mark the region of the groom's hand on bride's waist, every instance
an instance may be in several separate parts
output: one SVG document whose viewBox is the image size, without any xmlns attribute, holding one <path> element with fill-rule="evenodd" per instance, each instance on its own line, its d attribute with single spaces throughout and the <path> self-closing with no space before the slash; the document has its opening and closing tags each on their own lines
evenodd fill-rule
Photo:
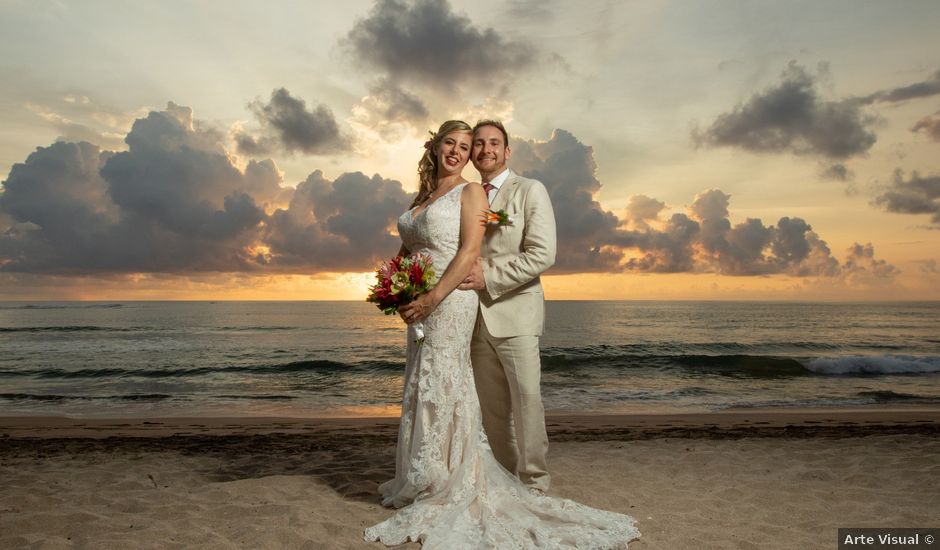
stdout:
<svg viewBox="0 0 940 550">
<path fill-rule="evenodd" d="M 482 258 L 478 258 L 476 262 L 473 265 L 470 272 L 458 287 L 461 290 L 481 290 L 485 288 L 485 281 L 482 266 Z"/>
</svg>

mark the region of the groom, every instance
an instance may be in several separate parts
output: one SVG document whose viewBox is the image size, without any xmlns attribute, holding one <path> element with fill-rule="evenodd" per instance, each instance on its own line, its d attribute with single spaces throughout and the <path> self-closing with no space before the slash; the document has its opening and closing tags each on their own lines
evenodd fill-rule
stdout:
<svg viewBox="0 0 940 550">
<path fill-rule="evenodd" d="M 550 482 L 546 461 L 548 445 L 540 387 L 539 336 L 543 333 L 544 301 L 539 275 L 554 264 L 556 249 L 556 231 L 553 210 L 547 191 L 541 182 L 516 175 L 505 166 L 511 155 L 507 133 L 501 122 L 483 119 L 474 126 L 471 160 L 480 174 L 492 210 L 505 210 L 512 222 L 504 225 L 492 223 L 486 228 L 481 259 L 458 288 L 479 290 L 480 308 L 471 345 L 471 357 L 476 387 L 480 400 L 484 427 L 495 456 L 506 469 L 514 473 L 529 487 L 539 492 L 546 492 Z"/>
</svg>

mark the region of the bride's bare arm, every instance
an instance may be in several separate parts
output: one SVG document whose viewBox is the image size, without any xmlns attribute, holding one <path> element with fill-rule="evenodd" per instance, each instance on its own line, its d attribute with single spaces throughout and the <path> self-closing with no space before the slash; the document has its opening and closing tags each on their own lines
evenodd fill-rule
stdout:
<svg viewBox="0 0 940 550">
<path fill-rule="evenodd" d="M 488 207 L 487 198 L 481 185 L 477 183 L 468 183 L 461 192 L 460 248 L 435 287 L 431 291 L 399 309 L 400 316 L 407 322 L 411 323 L 427 317 L 465 278 L 480 254 L 485 227 L 480 217 Z"/>
</svg>

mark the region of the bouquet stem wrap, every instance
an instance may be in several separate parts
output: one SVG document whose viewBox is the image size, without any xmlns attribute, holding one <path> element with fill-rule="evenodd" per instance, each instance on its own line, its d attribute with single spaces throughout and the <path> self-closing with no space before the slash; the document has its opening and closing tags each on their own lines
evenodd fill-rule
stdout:
<svg viewBox="0 0 940 550">
<path fill-rule="evenodd" d="M 421 345 L 425 339 L 424 326 L 423 321 L 418 321 L 412 324 L 414 331 L 414 343 Z"/>
</svg>

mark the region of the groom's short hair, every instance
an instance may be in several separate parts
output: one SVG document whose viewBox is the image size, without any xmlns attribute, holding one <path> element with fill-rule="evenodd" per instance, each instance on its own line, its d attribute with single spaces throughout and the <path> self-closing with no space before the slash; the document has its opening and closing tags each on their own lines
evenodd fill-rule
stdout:
<svg viewBox="0 0 940 550">
<path fill-rule="evenodd" d="M 509 138 L 508 133 L 501 121 L 497 120 L 488 119 L 484 119 L 477 122 L 475 126 L 473 127 L 472 132 L 475 135 L 478 129 L 484 126 L 491 126 L 495 127 L 500 130 L 503 135 L 504 139 L 504 146 L 507 147 L 509 146 Z"/>
</svg>

